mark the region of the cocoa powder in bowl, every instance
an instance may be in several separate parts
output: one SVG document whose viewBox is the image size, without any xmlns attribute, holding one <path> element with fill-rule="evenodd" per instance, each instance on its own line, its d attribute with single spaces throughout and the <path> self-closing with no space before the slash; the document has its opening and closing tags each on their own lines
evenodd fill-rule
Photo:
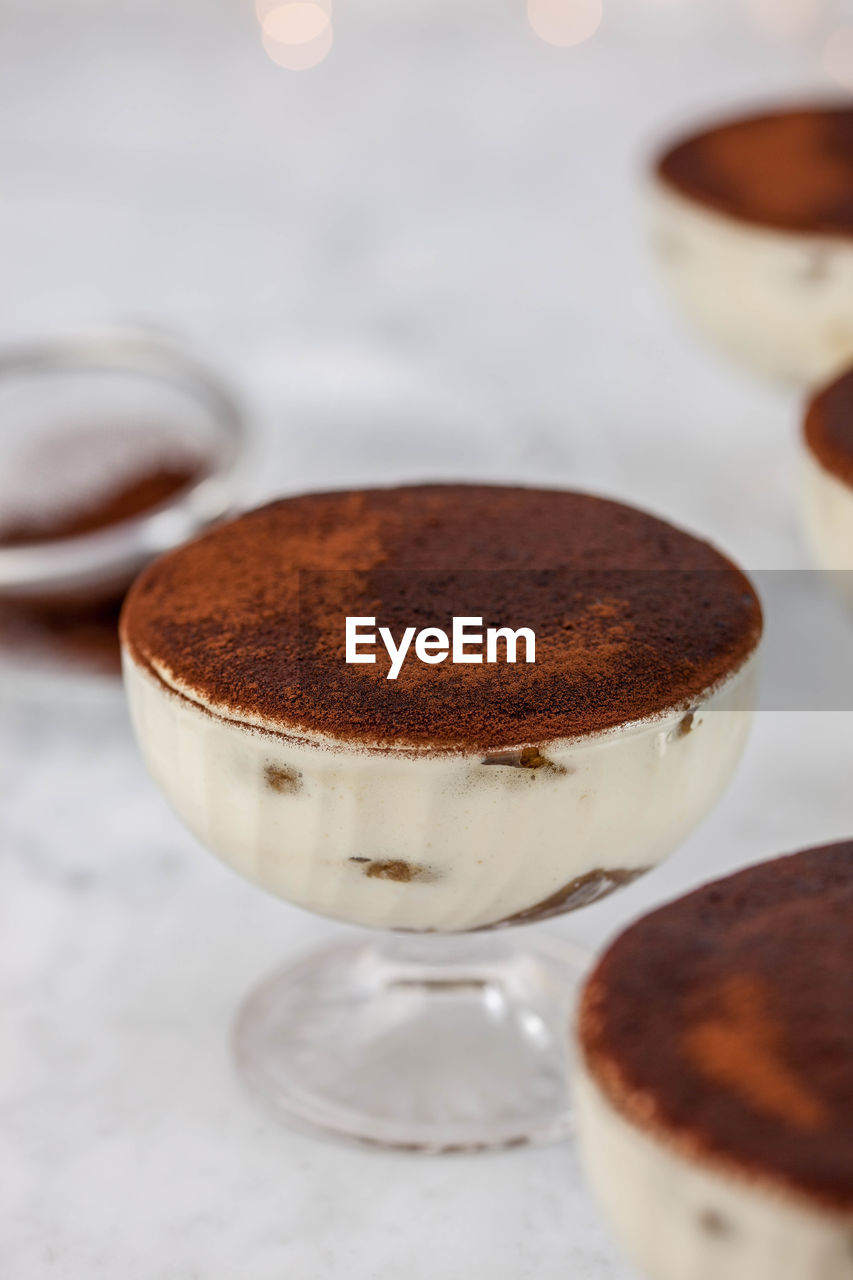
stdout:
<svg viewBox="0 0 853 1280">
<path fill-rule="evenodd" d="M 136 435 L 124 428 L 118 441 L 99 431 L 72 428 L 56 437 L 40 441 L 36 449 L 22 454 L 8 470 L 0 492 L 0 549 L 51 547 L 66 539 L 84 537 L 151 513 L 197 483 L 208 470 L 207 460 L 197 451 L 182 444 L 178 435 L 141 427 Z M 118 618 L 127 583 L 83 591 L 78 590 L 41 596 L 0 593 L 0 652 L 18 661 L 36 661 L 113 675 L 120 673 Z M 63 484 L 63 466 L 71 462 L 69 484 Z M 112 454 L 104 463 L 103 448 L 106 440 Z"/>
</svg>

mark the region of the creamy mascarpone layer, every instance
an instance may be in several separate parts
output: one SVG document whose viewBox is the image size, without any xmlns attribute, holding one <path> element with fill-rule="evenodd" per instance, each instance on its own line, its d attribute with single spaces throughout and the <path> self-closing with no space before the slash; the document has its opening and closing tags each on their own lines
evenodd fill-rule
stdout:
<svg viewBox="0 0 853 1280">
<path fill-rule="evenodd" d="M 821 1210 L 803 1197 L 789 1195 L 687 1157 L 627 1121 L 610 1103 L 586 1070 L 581 1068 L 575 1088 L 577 1122 L 582 1159 L 591 1185 L 626 1252 L 648 1280 L 849 1280 L 853 1270 L 853 1216 Z"/>
<path fill-rule="evenodd" d="M 801 462 L 801 481 L 800 490 L 802 521 L 816 561 L 821 568 L 833 572 L 833 582 L 844 599 L 853 607 L 853 488 L 823 467 L 810 451 L 805 450 Z"/>
<path fill-rule="evenodd" d="M 686 716 L 682 711 L 603 734 L 540 748 L 548 762 L 535 769 L 485 762 L 482 754 L 377 751 L 327 738 L 297 739 L 222 717 L 169 687 L 125 654 L 125 675 L 132 717 L 148 768 L 187 825 L 219 857 L 269 891 L 307 909 L 361 925 L 408 930 L 463 931 L 494 924 L 545 901 L 575 879 L 597 871 L 636 871 L 660 862 L 718 799 L 742 750 L 753 706 L 754 664 L 752 659 Z"/>
<path fill-rule="evenodd" d="M 823 235 L 809 235 L 764 228 L 725 216 L 677 194 L 669 185 L 658 180 L 653 186 L 651 216 L 655 253 L 678 301 L 695 324 L 741 360 L 771 374 L 809 383 L 829 378 L 853 359 L 853 240 Z"/>
</svg>

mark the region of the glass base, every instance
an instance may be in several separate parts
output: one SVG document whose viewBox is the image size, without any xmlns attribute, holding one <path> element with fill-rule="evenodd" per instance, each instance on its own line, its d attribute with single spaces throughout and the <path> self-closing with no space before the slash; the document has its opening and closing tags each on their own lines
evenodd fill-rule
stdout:
<svg viewBox="0 0 853 1280">
<path fill-rule="evenodd" d="M 568 1133 L 569 1031 L 578 984 L 588 958 L 565 942 L 516 930 L 495 935 L 393 935 L 376 943 L 350 942 L 312 953 L 270 977 L 249 997 L 239 1014 L 233 1038 L 240 1075 L 289 1123 L 379 1147 L 426 1153 L 468 1152 L 554 1142 Z"/>
</svg>

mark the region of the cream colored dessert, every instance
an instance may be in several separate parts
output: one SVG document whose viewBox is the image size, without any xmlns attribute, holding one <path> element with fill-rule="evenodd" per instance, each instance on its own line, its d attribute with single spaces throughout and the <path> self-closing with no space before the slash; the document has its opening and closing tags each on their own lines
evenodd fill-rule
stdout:
<svg viewBox="0 0 853 1280">
<path fill-rule="evenodd" d="M 125 672 L 133 720 L 150 772 L 196 837 L 230 865 L 271 892 L 312 911 L 364 925 L 398 929 L 456 931 L 475 929 L 525 916 L 536 918 L 581 905 L 656 864 L 673 850 L 720 796 L 739 758 L 748 729 L 754 693 L 754 664 L 749 663 L 697 706 L 688 725 L 684 711 L 572 741 L 548 744 L 536 768 L 514 763 L 492 763 L 482 753 L 392 752 L 360 747 L 326 736 L 301 739 L 227 718 L 190 694 L 174 691 L 165 672 L 158 679 L 127 658 Z"/>
<path fill-rule="evenodd" d="M 615 941 L 587 982 L 580 1014 L 581 1065 L 575 1091 L 580 1146 L 587 1176 L 615 1233 L 642 1275 L 649 1280 L 846 1280 L 853 1274 L 853 1129 L 850 1124 L 853 1060 L 848 1001 L 853 966 L 849 921 L 853 902 L 853 843 L 847 842 L 772 861 L 711 884 L 647 916 Z"/>
<path fill-rule="evenodd" d="M 687 316 L 716 342 L 743 361 L 773 375 L 811 383 L 830 377 L 853 358 L 853 108 L 825 106 L 744 117 L 695 134 L 667 151 L 657 165 L 650 201 L 654 250 L 671 289 Z"/>
<path fill-rule="evenodd" d="M 400 930 L 461 931 L 535 919 L 584 904 L 662 860 L 715 802 L 735 766 L 749 726 L 761 613 L 747 580 L 711 547 L 642 513 L 586 495 L 468 486 L 428 486 L 286 500 L 240 518 L 159 562 L 136 583 L 123 618 L 126 681 L 134 725 L 150 771 L 194 834 L 242 874 L 301 907 L 358 924 Z M 398 634 L 407 615 L 445 607 L 536 629 L 536 664 L 423 664 L 412 658 L 391 681 L 387 665 L 347 665 L 343 659 L 344 617 L 367 613 L 367 605 Z"/>
<path fill-rule="evenodd" d="M 853 605 L 853 369 L 814 396 L 808 408 L 804 425 L 801 470 L 801 505 L 803 524 L 817 564 L 832 574 L 832 579 L 842 595 Z"/>
</svg>

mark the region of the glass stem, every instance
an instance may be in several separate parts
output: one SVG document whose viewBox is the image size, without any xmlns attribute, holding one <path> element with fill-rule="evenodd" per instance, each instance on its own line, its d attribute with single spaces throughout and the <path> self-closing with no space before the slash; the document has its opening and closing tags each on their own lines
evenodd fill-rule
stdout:
<svg viewBox="0 0 853 1280">
<path fill-rule="evenodd" d="M 469 970 L 501 962 L 510 955 L 512 949 L 505 930 L 476 933 L 442 934 L 438 933 L 408 933 L 398 932 L 386 935 L 375 941 L 383 960 L 394 965 L 442 970 L 454 969 Z"/>
</svg>

